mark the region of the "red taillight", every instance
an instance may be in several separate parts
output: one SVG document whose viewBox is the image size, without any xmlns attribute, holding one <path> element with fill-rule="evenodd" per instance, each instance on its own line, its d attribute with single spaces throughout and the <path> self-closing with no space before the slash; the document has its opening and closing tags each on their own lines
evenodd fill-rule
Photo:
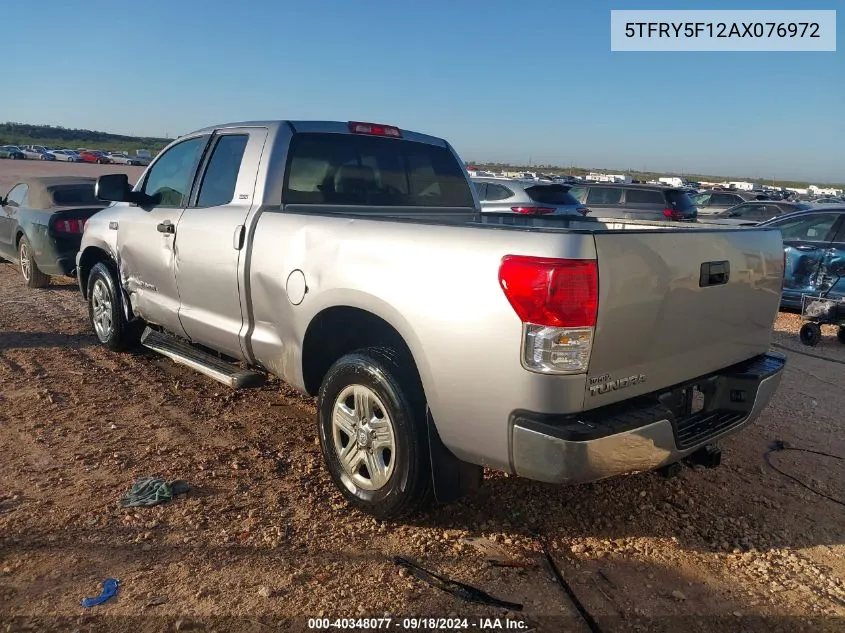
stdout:
<svg viewBox="0 0 845 633">
<path fill-rule="evenodd" d="M 554 213 L 555 209 L 551 207 L 529 206 L 515 206 L 510 209 L 515 213 L 519 214 L 536 215 L 541 215 Z"/>
<path fill-rule="evenodd" d="M 499 270 L 499 282 L 508 300 L 523 323 L 555 327 L 593 327 L 596 322 L 598 303 L 598 269 L 596 260 L 553 259 L 508 255 L 503 258 Z"/>
<path fill-rule="evenodd" d="M 670 208 L 665 208 L 662 213 L 667 219 L 674 220 L 682 220 L 684 216 L 681 212 Z"/>
<path fill-rule="evenodd" d="M 84 230 L 85 220 L 79 219 L 61 219 L 53 221 L 53 228 L 57 233 L 66 234 L 82 234 Z"/>
<path fill-rule="evenodd" d="M 396 138 L 401 138 L 401 132 L 397 127 L 379 124 L 359 122 L 349 122 L 349 128 L 352 133 L 391 137 Z"/>
<path fill-rule="evenodd" d="M 585 207 L 577 207 L 576 212 L 583 216 L 585 216 L 590 212 L 589 208 Z"/>
</svg>

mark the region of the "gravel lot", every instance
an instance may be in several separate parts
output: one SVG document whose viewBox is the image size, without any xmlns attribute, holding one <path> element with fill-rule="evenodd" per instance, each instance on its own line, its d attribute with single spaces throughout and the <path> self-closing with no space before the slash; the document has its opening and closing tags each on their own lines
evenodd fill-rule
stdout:
<svg viewBox="0 0 845 633">
<path fill-rule="evenodd" d="M 535 631 L 588 631 L 570 601 L 539 562 L 539 547 L 528 531 L 534 526 L 549 536 L 551 550 L 576 595 L 605 631 L 843 631 L 845 620 L 845 509 L 808 491 L 770 469 L 762 458 L 773 439 L 845 456 L 844 348 L 831 331 L 812 351 L 797 342 L 798 316 L 782 313 L 776 322 L 774 342 L 789 350 L 789 366 L 776 398 L 757 423 L 724 443 L 723 466 L 713 470 L 685 468 L 674 480 L 648 473 L 579 487 L 555 487 L 490 472 L 477 495 L 402 524 L 380 523 L 346 507 L 322 466 L 315 431 L 313 402 L 273 380 L 259 390 L 234 392 L 152 353 L 114 354 L 97 345 L 73 281 L 61 279 L 44 291 L 27 291 L 15 267 L 0 263 L 0 537 L 0 621 L 6 630 L 209 630 L 228 631 L 305 630 L 304 616 L 346 617 L 411 615 L 521 618 Z M 389 558 L 396 553 L 504 599 L 525 603 L 522 614 L 469 604 L 402 574 Z M 807 453 L 780 453 L 771 458 L 779 467 L 834 497 L 845 500 L 845 463 Z M 123 510 L 117 503 L 136 477 L 148 475 L 188 480 L 197 488 L 186 496 L 154 508 Z M 141 168 L 0 161 L 0 188 L 6 189 L 23 174 L 128 172 L 138 178 Z M 497 542 L 527 567 L 496 567 L 461 540 L 481 536 Z M 119 597 L 87 612 L 78 600 L 99 593 L 98 583 L 109 576 L 121 580 Z"/>
</svg>

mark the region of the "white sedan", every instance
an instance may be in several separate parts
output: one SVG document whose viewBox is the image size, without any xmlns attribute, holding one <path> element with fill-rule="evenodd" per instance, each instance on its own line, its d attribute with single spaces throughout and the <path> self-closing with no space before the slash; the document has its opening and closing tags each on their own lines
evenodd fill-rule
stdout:
<svg viewBox="0 0 845 633">
<path fill-rule="evenodd" d="M 108 155 L 111 160 L 116 164 L 121 164 L 133 166 L 149 165 L 149 161 L 140 157 L 131 156 L 124 152 L 113 152 Z"/>
<path fill-rule="evenodd" d="M 81 162 L 82 160 L 78 153 L 73 150 L 64 149 L 60 150 L 53 150 L 49 152 L 51 154 L 55 156 L 56 160 L 60 161 L 69 162 Z"/>
</svg>

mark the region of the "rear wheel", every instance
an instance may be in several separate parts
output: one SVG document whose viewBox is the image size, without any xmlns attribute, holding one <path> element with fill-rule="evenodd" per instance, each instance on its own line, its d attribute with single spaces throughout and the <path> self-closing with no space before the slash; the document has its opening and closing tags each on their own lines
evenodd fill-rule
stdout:
<svg viewBox="0 0 845 633">
<path fill-rule="evenodd" d="M 122 295 L 119 291 L 115 277 L 109 267 L 101 261 L 93 267 L 89 276 L 87 288 L 89 318 L 99 341 L 113 351 L 124 351 L 134 348 L 139 344 L 144 325 L 141 321 L 129 322 L 124 313 Z"/>
<path fill-rule="evenodd" d="M 390 348 L 368 348 L 343 356 L 329 370 L 320 389 L 318 404 L 318 428 L 323 456 L 333 482 L 350 503 L 365 512 L 381 519 L 397 519 L 423 509 L 432 499 L 431 477 L 424 398 L 419 382 L 411 369 L 410 360 Z"/>
<path fill-rule="evenodd" d="M 34 259 L 33 250 L 31 244 L 26 236 L 22 236 L 18 247 L 19 261 L 22 275 L 28 288 L 43 288 L 49 285 L 50 281 L 50 277 L 42 272 L 38 267 Z"/>
<path fill-rule="evenodd" d="M 845 326 L 839 326 L 839 327 L 837 331 L 837 338 L 840 343 L 845 344 Z"/>
<path fill-rule="evenodd" d="M 806 323 L 800 328 L 799 337 L 802 344 L 809 346 L 816 346 L 820 341 L 822 336 L 821 331 L 821 327 L 816 323 Z"/>
</svg>

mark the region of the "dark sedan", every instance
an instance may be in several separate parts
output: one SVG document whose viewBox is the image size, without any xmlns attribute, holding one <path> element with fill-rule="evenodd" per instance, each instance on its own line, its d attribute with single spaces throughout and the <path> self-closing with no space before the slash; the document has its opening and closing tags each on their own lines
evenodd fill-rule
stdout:
<svg viewBox="0 0 845 633">
<path fill-rule="evenodd" d="M 830 298 L 839 299 L 845 297 L 845 276 L 839 277 L 845 270 L 845 205 L 831 206 L 789 214 L 758 225 L 779 228 L 783 237 L 786 265 L 781 306 L 800 310 L 802 294 L 817 295 L 827 291 Z"/>
<path fill-rule="evenodd" d="M 26 159 L 26 155 L 24 153 L 19 147 L 12 145 L 6 145 L 4 146 L 0 146 L 0 158 L 6 158 L 14 160 L 21 160 Z"/>
<path fill-rule="evenodd" d="M 0 198 L 0 257 L 19 265 L 24 279 L 29 288 L 39 288 L 48 286 L 51 276 L 69 276 L 75 273 L 75 260 L 80 244 L 85 223 L 88 218 L 108 205 L 94 196 L 95 178 L 61 177 L 34 178 L 19 182 L 13 186 L 6 196 Z"/>
<path fill-rule="evenodd" d="M 699 222 L 712 224 L 739 225 L 751 226 L 795 212 L 813 209 L 813 205 L 806 203 L 796 203 L 784 201 L 751 201 L 742 203 L 723 211 L 699 218 Z"/>
</svg>

